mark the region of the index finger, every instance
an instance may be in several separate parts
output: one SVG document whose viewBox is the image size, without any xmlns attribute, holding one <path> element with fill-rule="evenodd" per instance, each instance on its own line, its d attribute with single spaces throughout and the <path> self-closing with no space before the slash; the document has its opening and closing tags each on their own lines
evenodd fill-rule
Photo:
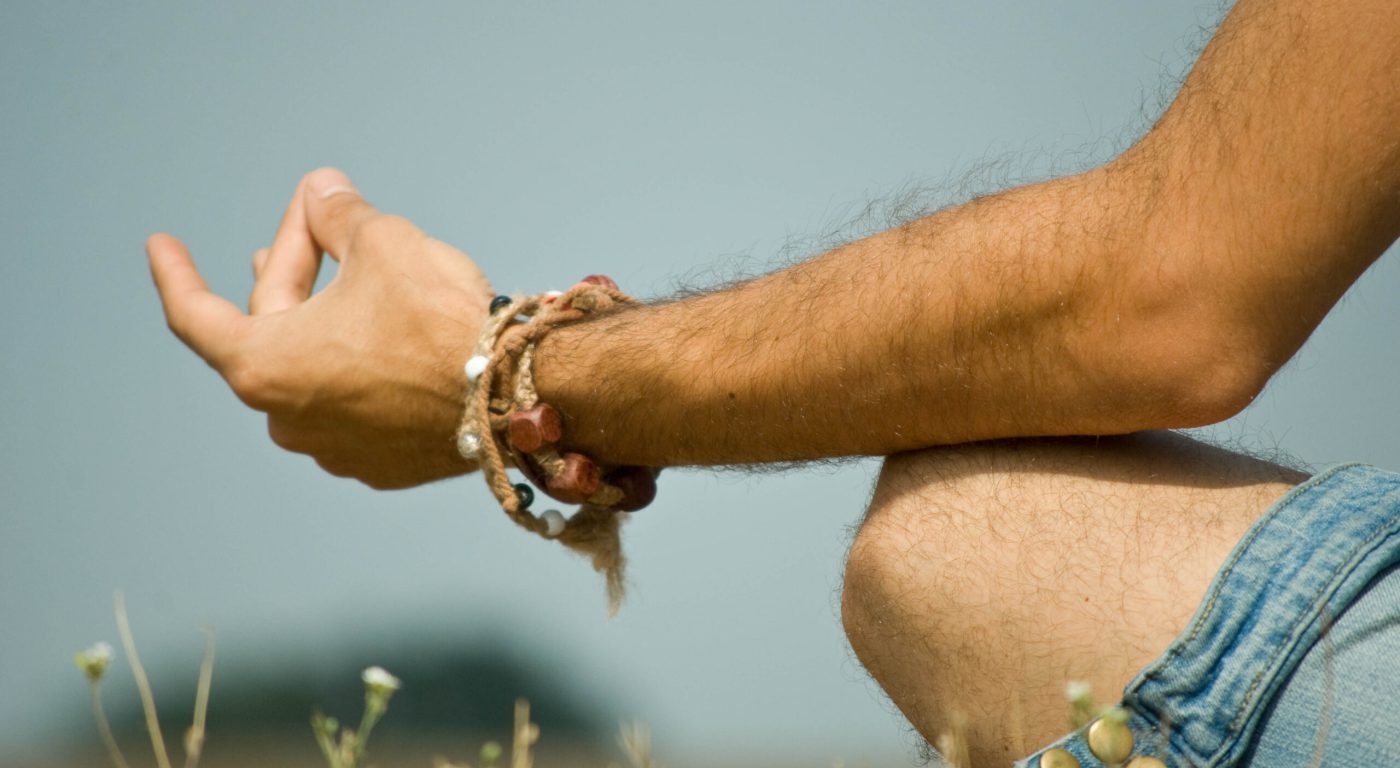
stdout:
<svg viewBox="0 0 1400 768">
<path fill-rule="evenodd" d="M 343 172 L 333 168 L 323 168 L 312 172 L 305 178 L 305 215 L 308 228 L 315 242 L 333 258 L 339 260 L 344 258 L 359 227 L 369 220 L 381 214 L 362 197 Z"/>
<path fill-rule="evenodd" d="M 153 278 L 162 303 L 169 327 L 187 346 L 217 370 L 223 371 L 235 351 L 247 318 L 235 305 L 211 292 L 196 268 L 185 245 L 172 236 L 160 232 L 147 239 L 146 248 Z"/>
<path fill-rule="evenodd" d="M 249 312 L 254 315 L 280 311 L 304 302 L 310 295 L 319 271 L 320 253 L 310 234 L 306 221 L 304 201 L 305 177 L 297 186 L 261 268 L 257 270 L 254 287 L 249 298 Z"/>
</svg>

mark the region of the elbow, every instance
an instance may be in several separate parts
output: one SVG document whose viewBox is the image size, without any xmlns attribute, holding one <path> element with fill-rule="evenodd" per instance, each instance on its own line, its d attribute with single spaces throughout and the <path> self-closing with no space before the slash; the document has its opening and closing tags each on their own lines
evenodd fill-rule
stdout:
<svg viewBox="0 0 1400 768">
<path fill-rule="evenodd" d="M 1148 332 L 1145 339 L 1135 340 L 1133 352 L 1127 355 L 1137 383 L 1135 388 L 1148 393 L 1144 428 L 1161 429 L 1200 427 L 1224 421 L 1242 412 L 1257 398 L 1279 366 L 1268 352 L 1267 347 L 1229 323 L 1212 321 L 1198 316 L 1188 321 Z"/>
<path fill-rule="evenodd" d="M 1091 304 L 1097 317 L 1113 317 L 1109 338 L 1094 334 L 1114 352 L 1113 376 L 1131 401 L 1137 429 L 1174 429 L 1198 427 L 1225 421 L 1244 411 L 1259 396 L 1275 372 L 1294 352 L 1302 340 L 1279 332 L 1278 323 L 1256 309 L 1256 302 L 1243 300 L 1238 280 L 1213 268 L 1220 259 L 1184 248 L 1163 248 L 1130 263 L 1106 293 L 1112 298 Z"/>
<path fill-rule="evenodd" d="M 1239 355 L 1231 356 L 1204 354 L 1202 359 L 1176 377 L 1174 384 L 1174 403 L 1173 424 L 1165 425 L 1174 428 L 1200 427 L 1221 422 L 1238 415 L 1254 402 L 1269 380 L 1271 372 L 1253 355 Z"/>
<path fill-rule="evenodd" d="M 1307 337 L 1290 330 L 1298 325 L 1269 311 L 1268 287 L 1237 267 L 1244 257 L 1221 246 L 1175 208 L 1160 203 L 1147 211 L 1120 201 L 1160 198 L 1160 178 L 1133 158 L 1113 162 L 1104 174 L 1112 209 L 1124 213 L 1114 241 L 1122 246 L 1099 265 L 1089 291 L 1077 322 L 1111 357 L 1107 369 L 1117 407 L 1108 415 L 1135 430 L 1199 427 L 1224 421 L 1244 411 L 1259 395 L 1273 375 Z"/>
</svg>

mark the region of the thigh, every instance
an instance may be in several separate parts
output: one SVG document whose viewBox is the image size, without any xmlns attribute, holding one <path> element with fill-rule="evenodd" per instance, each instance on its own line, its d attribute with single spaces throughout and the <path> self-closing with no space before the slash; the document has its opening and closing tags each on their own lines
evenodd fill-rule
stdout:
<svg viewBox="0 0 1400 768">
<path fill-rule="evenodd" d="M 1287 468 L 1220 450 L 1168 432 L 1121 437 L 1030 440 L 947 447 L 891 457 L 886 463 L 869 512 L 849 555 L 843 612 L 853 649 L 913 724 L 931 741 L 955 726 L 964 734 L 976 765 L 1005 764 L 1065 731 L 1065 685 L 1070 680 L 1090 682 L 1104 699 L 1113 700 L 1137 671 L 1160 654 L 1184 627 L 1232 546 L 1266 508 L 1306 476 Z"/>
</svg>

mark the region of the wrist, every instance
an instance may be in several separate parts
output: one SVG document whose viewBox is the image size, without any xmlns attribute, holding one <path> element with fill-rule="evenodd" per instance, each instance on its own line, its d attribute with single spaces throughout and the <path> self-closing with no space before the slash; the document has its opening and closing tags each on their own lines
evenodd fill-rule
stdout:
<svg viewBox="0 0 1400 768">
<path fill-rule="evenodd" d="M 539 342 L 534 359 L 536 386 L 541 399 L 554 405 L 564 421 L 564 445 L 608 463 L 626 463 L 630 457 L 610 437 L 631 432 L 630 420 L 633 414 L 646 414 L 647 403 L 643 387 L 632 384 L 646 364 L 630 354 L 624 357 L 615 354 L 604 360 L 607 351 L 602 342 L 626 331 L 619 327 L 619 321 L 639 310 L 629 308 L 610 315 L 591 318 L 558 328 Z"/>
<path fill-rule="evenodd" d="M 594 568 L 605 575 L 613 611 L 621 600 L 623 559 L 618 531 L 627 514 L 649 505 L 655 496 L 656 468 L 610 464 L 568 448 L 563 441 L 564 430 L 559 409 L 542 397 L 536 382 L 535 362 L 540 344 L 557 329 L 635 302 L 605 276 L 590 275 L 566 291 L 523 296 L 499 296 L 492 300 L 489 313 L 462 369 L 467 380 L 464 411 L 456 434 L 456 446 L 462 457 L 480 466 L 485 481 L 506 514 L 521 527 L 591 557 Z M 563 503 L 581 505 L 571 517 L 554 508 L 538 513 L 530 509 L 537 496 L 529 484 L 513 482 L 507 471 L 514 468 L 538 488 Z"/>
</svg>

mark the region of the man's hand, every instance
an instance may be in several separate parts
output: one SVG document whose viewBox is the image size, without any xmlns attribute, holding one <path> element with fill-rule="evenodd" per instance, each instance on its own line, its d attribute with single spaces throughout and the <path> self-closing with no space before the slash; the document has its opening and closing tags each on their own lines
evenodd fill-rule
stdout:
<svg viewBox="0 0 1400 768">
<path fill-rule="evenodd" d="M 171 330 L 226 379 L 241 401 L 267 414 L 271 440 L 288 450 L 309 454 L 329 473 L 356 478 L 375 488 L 403 488 L 466 472 L 472 467 L 457 455 L 452 438 L 461 413 L 465 381 L 460 365 L 468 355 L 493 293 L 481 270 L 459 250 L 432 239 L 404 218 L 382 214 L 364 200 L 340 171 L 325 168 L 307 175 L 297 187 L 271 247 L 253 254 L 255 281 L 247 314 L 207 288 L 183 243 L 168 234 L 155 234 L 146 242 L 151 269 Z M 323 252 L 341 262 L 336 276 L 322 292 L 311 295 Z"/>
</svg>

